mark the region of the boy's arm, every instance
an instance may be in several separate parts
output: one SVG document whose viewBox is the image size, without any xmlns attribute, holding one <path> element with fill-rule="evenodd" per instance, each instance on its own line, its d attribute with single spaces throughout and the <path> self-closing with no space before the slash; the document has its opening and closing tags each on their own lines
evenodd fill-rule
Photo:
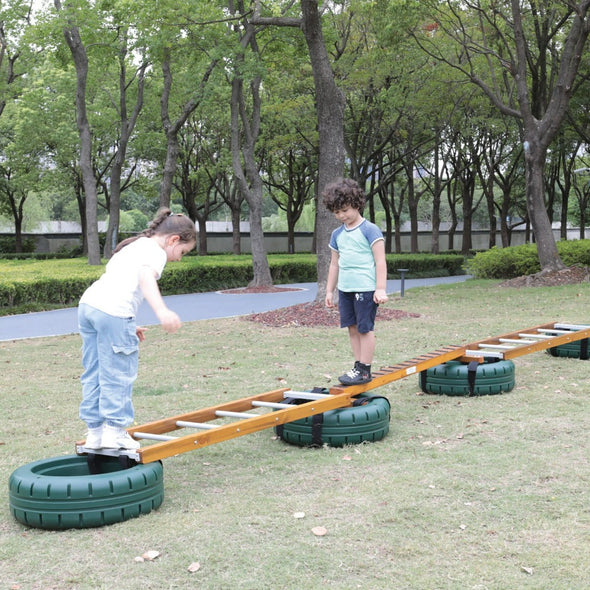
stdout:
<svg viewBox="0 0 590 590">
<path fill-rule="evenodd" d="M 339 267 L 338 268 L 339 254 L 335 250 L 331 250 L 331 257 L 326 286 L 325 305 L 330 308 L 334 306 L 334 293 L 337 284 Z"/>
<path fill-rule="evenodd" d="M 377 240 L 372 246 L 373 255 L 376 267 L 376 287 L 374 295 L 374 301 L 378 304 L 387 302 L 388 298 L 386 291 L 387 279 L 387 269 L 385 253 L 385 245 L 384 240 Z"/>
</svg>

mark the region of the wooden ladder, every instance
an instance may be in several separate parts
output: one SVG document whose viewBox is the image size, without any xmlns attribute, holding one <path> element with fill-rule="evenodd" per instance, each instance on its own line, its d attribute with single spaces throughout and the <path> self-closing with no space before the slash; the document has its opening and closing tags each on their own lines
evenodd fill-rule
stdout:
<svg viewBox="0 0 590 590">
<path fill-rule="evenodd" d="M 87 449 L 82 441 L 76 443 L 76 453 L 83 454 L 125 456 L 140 463 L 148 463 L 314 415 L 338 408 L 352 407 L 353 397 L 392 382 L 418 373 L 451 360 L 484 362 L 486 357 L 508 359 L 590 337 L 590 326 L 581 325 L 550 323 L 461 346 L 447 346 L 409 360 L 374 372 L 372 381 L 361 385 L 332 387 L 326 392 L 293 391 L 286 388 L 266 392 L 127 429 L 132 438 L 153 443 L 136 450 Z M 297 405 L 286 403 L 288 397 L 306 401 Z M 177 431 L 183 431 L 179 436 L 169 434 Z"/>
</svg>

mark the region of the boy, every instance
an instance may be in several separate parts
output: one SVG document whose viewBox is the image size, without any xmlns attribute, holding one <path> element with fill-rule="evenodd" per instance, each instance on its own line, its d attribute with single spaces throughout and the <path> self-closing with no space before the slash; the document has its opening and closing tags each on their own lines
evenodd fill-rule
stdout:
<svg viewBox="0 0 590 590">
<path fill-rule="evenodd" d="M 365 193 L 353 179 L 344 179 L 328 185 L 322 194 L 324 204 L 335 216 L 343 224 L 332 233 L 330 243 L 332 253 L 327 282 L 325 304 L 330 308 L 335 306 L 334 290 L 338 287 L 338 304 L 340 315 L 340 326 L 348 328 L 351 346 L 355 359 L 354 368 L 338 378 L 343 385 L 363 384 L 371 381 L 371 368 L 375 347 L 374 325 L 378 305 L 387 301 L 386 287 L 387 273 L 384 240 L 381 230 L 375 225 L 362 217 L 365 201 Z"/>
</svg>

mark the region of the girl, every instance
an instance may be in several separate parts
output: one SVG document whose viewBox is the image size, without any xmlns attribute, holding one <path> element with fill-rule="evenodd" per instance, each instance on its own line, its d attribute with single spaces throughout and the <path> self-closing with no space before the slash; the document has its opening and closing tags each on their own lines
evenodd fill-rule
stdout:
<svg viewBox="0 0 590 590">
<path fill-rule="evenodd" d="M 169 333 L 175 333 L 182 325 L 179 316 L 167 307 L 160 293 L 157 282 L 167 262 L 179 260 L 197 245 L 195 224 L 183 214 L 172 214 L 168 208 L 162 208 L 144 232 L 121 242 L 115 250 L 102 276 L 87 289 L 81 298 L 78 308 L 79 329 L 82 339 L 82 361 L 84 369 L 81 379 L 83 397 L 79 412 L 80 418 L 86 423 L 88 430 L 85 446 L 90 449 L 109 448 L 137 449 L 140 445 L 124 429 L 133 423 L 132 387 L 137 375 L 139 342 L 145 339 L 144 328 L 136 326 L 136 314 L 139 304 L 145 298 L 157 316 L 164 330 Z"/>
</svg>

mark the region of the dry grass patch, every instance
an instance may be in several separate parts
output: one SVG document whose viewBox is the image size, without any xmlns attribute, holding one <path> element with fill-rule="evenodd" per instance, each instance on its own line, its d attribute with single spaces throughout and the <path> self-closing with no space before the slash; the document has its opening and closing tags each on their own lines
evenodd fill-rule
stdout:
<svg viewBox="0 0 590 590">
<path fill-rule="evenodd" d="M 0 575 L 6 588 L 36 589 L 229 588 L 252 589 L 435 589 L 576 588 L 590 576 L 590 516 L 586 501 L 590 478 L 590 382 L 587 362 L 537 353 L 516 359 L 516 389 L 504 395 L 461 398 L 421 394 L 416 376 L 377 390 L 392 401 L 390 434 L 381 442 L 343 448 L 304 449 L 284 444 L 265 431 L 164 460 L 165 499 L 161 508 L 149 515 L 104 528 L 58 532 L 27 529 L 10 517 L 7 502 L 0 506 Z M 144 422 L 283 386 L 301 389 L 327 385 L 349 365 L 348 338 L 337 328 L 271 328 L 238 319 L 187 323 L 176 337 L 153 328 L 142 348 L 135 402 L 138 421 Z M 403 299 L 395 298 L 387 306 L 419 314 L 416 318 L 378 323 L 376 365 L 390 365 L 449 344 L 460 344 L 551 321 L 584 323 L 582 302 L 588 299 L 590 284 L 532 289 L 500 289 L 494 281 L 470 281 L 465 284 L 410 290 Z M 18 465 L 70 452 L 84 430 L 77 418 L 80 365 L 78 336 L 0 343 L 0 410 L 4 417 L 1 441 L 3 481 Z M 149 549 L 161 552 L 155 561 L 138 563 L 133 560 Z M 326 528 L 325 537 L 312 534 L 316 525 Z M 187 569 L 196 561 L 201 567 L 192 574 Z"/>
</svg>

